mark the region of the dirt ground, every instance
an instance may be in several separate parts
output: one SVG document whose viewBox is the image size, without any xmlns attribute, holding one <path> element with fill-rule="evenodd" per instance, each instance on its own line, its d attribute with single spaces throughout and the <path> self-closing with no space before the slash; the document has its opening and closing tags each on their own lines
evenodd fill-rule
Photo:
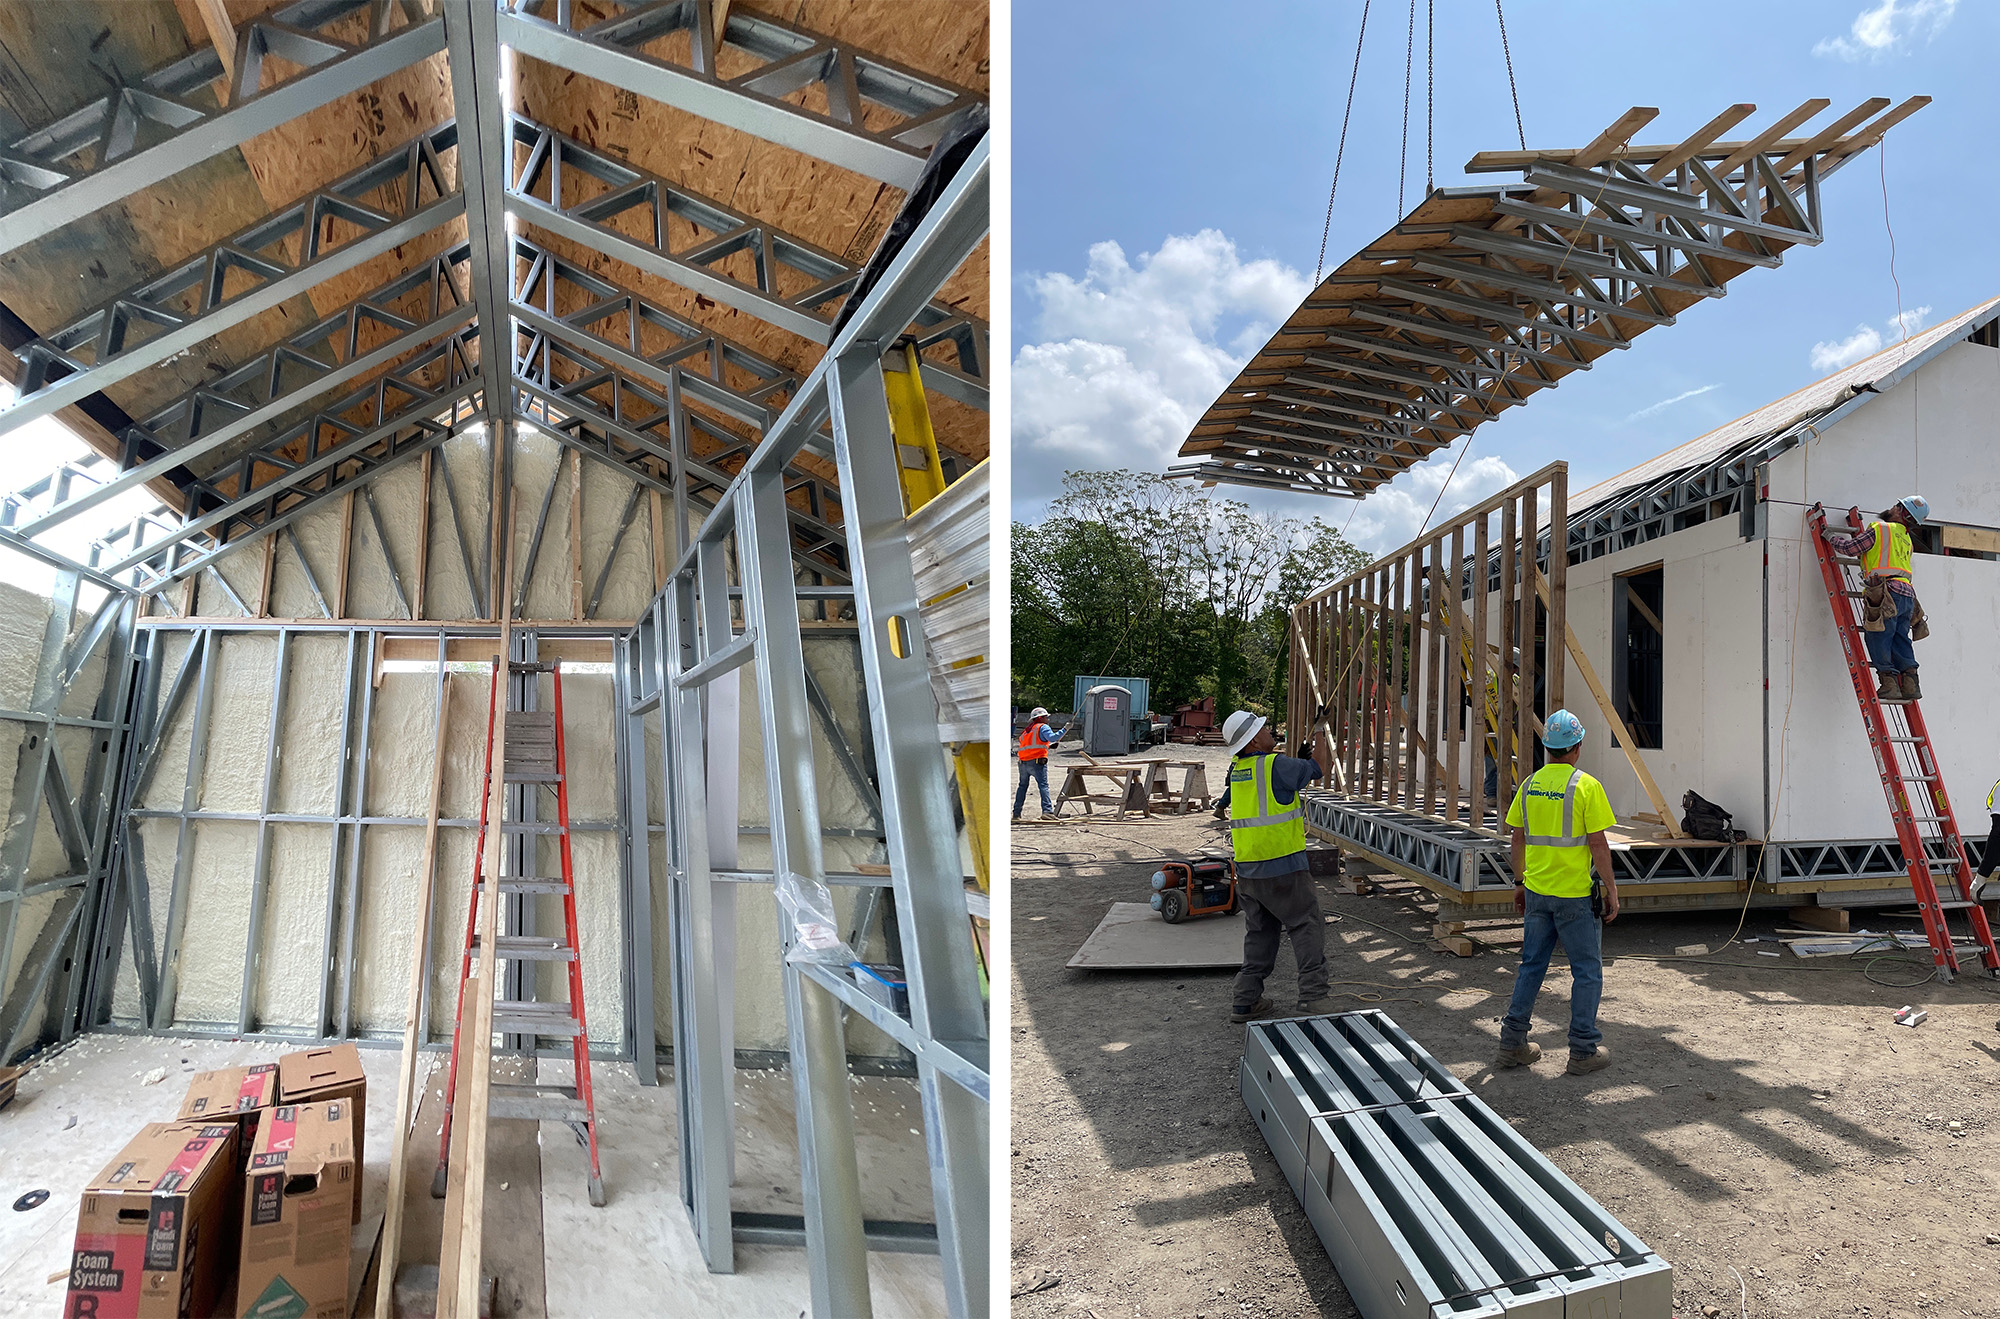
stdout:
<svg viewBox="0 0 2000 1319">
<path fill-rule="evenodd" d="M 1847 960 L 1758 957 L 1756 943 L 1697 960 L 1641 960 L 1695 942 L 1719 948 L 1737 923 L 1736 913 L 1627 917 L 1605 929 L 1606 985 L 1600 1020 L 1614 1064 L 1589 1078 L 1562 1075 L 1569 978 L 1559 956 L 1538 1005 L 1535 1036 L 1547 1053 L 1535 1068 L 1501 1073 L 1490 1066 L 1516 961 L 1504 948 L 1463 959 L 1427 947 L 1430 919 L 1413 894 L 1348 897 L 1331 880 L 1321 887 L 1335 992 L 1379 995 L 1382 1007 L 1675 1268 L 1676 1316 L 2000 1316 L 2000 984 L 1972 979 L 1905 989 L 1875 985 Z M 1063 966 L 1115 900 L 1143 901 L 1158 858 L 1227 844 L 1208 816 L 1115 824 L 1095 821 L 1017 827 L 1013 833 L 1012 1312 L 1015 1316 L 1176 1317 L 1356 1315 L 1337 1274 L 1237 1095 L 1243 1029 L 1227 1022 L 1232 971 L 1084 973 Z M 1289 950 L 1269 990 L 1280 1006 L 1298 1000 Z M 1752 910 L 1742 933 L 1768 936 L 1785 921 L 1782 910 Z M 1926 1006 L 1930 1020 L 1913 1030 L 1890 1022 L 1905 1002 Z M 1868 929 L 1916 928 L 1870 912 Z M 1876 967 L 1884 979 L 1912 978 L 1909 967 Z"/>
</svg>

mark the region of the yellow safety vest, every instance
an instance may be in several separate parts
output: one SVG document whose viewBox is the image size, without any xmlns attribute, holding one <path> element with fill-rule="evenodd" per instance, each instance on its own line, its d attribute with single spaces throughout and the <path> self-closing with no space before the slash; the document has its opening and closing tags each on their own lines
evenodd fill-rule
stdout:
<svg viewBox="0 0 2000 1319">
<path fill-rule="evenodd" d="M 1230 836 L 1235 860 L 1240 862 L 1265 861 L 1305 850 L 1305 832 L 1302 801 L 1296 797 L 1289 806 L 1282 806 L 1274 799 L 1269 778 L 1276 755 L 1235 758 L 1229 773 Z"/>
<path fill-rule="evenodd" d="M 1880 521 L 1873 524 L 1874 540 L 1870 549 L 1863 559 L 1863 570 L 1874 576 L 1910 581 L 1913 552 L 1908 530 L 1899 523 Z"/>
<path fill-rule="evenodd" d="M 1565 848 L 1587 847 L 1588 835 L 1578 833 L 1574 827 L 1574 805 L 1576 793 L 1583 774 L 1574 766 L 1544 765 L 1518 787 L 1528 845 Z M 1551 769 L 1570 769 L 1566 785 L 1558 795 L 1553 781 L 1545 781 L 1544 776 Z"/>
</svg>

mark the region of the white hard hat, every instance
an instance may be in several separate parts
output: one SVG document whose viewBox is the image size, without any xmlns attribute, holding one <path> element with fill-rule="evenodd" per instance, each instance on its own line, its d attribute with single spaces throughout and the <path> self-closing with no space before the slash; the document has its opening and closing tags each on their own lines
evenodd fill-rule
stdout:
<svg viewBox="0 0 2000 1319">
<path fill-rule="evenodd" d="M 1266 725 L 1267 719 L 1246 710 L 1238 710 L 1226 718 L 1223 730 L 1228 749 L 1231 755 L 1236 754 Z"/>
<path fill-rule="evenodd" d="M 1045 707 L 1036 706 L 1030 712 L 1030 719 L 1044 718 L 1048 718 L 1048 712 Z"/>
</svg>

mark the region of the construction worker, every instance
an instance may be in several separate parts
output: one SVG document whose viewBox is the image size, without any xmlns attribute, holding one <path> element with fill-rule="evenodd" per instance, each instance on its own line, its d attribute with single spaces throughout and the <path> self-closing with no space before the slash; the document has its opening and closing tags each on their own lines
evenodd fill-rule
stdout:
<svg viewBox="0 0 2000 1319">
<path fill-rule="evenodd" d="M 1543 737 L 1548 762 L 1522 782 L 1505 819 L 1511 830 L 1511 859 L 1516 880 L 1515 907 L 1524 917 L 1524 943 L 1512 999 L 1502 1027 L 1499 1067 L 1529 1065 L 1541 1057 L 1541 1047 L 1528 1041 L 1533 1010 L 1555 946 L 1560 942 L 1572 970 L 1569 1075 L 1581 1075 L 1604 1068 L 1609 1062 L 1596 1021 L 1602 989 L 1601 926 L 1593 904 L 1592 861 L 1602 879 L 1602 921 L 1615 920 L 1620 905 L 1605 831 L 1617 822 L 1601 783 L 1577 767 L 1586 729 L 1572 712 L 1558 709 L 1545 723 Z"/>
<path fill-rule="evenodd" d="M 1042 816 L 1053 815 L 1048 778 L 1048 764 L 1049 748 L 1059 742 L 1061 734 L 1050 727 L 1048 711 L 1038 705 L 1031 710 L 1029 723 L 1019 738 L 1017 752 L 1020 767 L 1017 791 L 1011 819 L 1020 820 L 1030 781 L 1038 784 Z"/>
<path fill-rule="evenodd" d="M 1235 983 L 1230 1021 L 1242 1024 L 1266 1013 L 1274 1005 L 1262 992 L 1266 978 L 1274 972 L 1281 938 L 1288 931 L 1298 972 L 1301 1014 L 1331 1013 L 1324 945 L 1324 918 L 1306 854 L 1301 788 L 1325 774 L 1325 754 L 1316 735 L 1308 748 L 1310 759 L 1275 754 L 1276 740 L 1264 717 L 1240 709 L 1226 719 L 1223 732 L 1232 757 L 1229 775 L 1229 823 L 1239 902 L 1245 917 L 1243 964 Z"/>
<path fill-rule="evenodd" d="M 1894 610 L 1885 614 L 1883 630 L 1862 633 L 1872 665 L 1878 673 L 1878 696 L 1885 700 L 1917 700 L 1921 696 L 1911 632 L 1917 605 L 1912 578 L 1913 549 L 1910 533 L 1928 518 L 1928 503 L 1922 495 L 1911 494 L 1882 512 L 1874 523 L 1856 535 L 1841 535 L 1828 531 L 1826 541 L 1836 553 L 1859 558 L 1867 585 L 1885 584 Z"/>
<path fill-rule="evenodd" d="M 1982 876 L 1973 891 L 1973 899 L 1982 902 L 2000 901 L 2000 781 L 1996 781 L 1986 797 L 1986 807 L 1991 817 L 1990 831 L 1981 854 Z"/>
</svg>

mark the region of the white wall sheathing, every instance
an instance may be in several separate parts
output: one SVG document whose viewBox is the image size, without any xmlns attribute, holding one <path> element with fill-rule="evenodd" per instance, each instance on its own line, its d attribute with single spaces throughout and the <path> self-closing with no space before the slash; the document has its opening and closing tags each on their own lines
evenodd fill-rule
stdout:
<svg viewBox="0 0 2000 1319">
<path fill-rule="evenodd" d="M 261 808 L 266 753 L 271 734 L 271 706 L 279 641 L 274 632 L 218 633 L 213 639 L 211 712 L 208 727 L 207 764 L 196 806 L 203 811 L 258 812 Z M 181 718 L 191 720 L 199 690 L 191 689 L 182 706 Z M 310 693 L 294 690 L 299 697 L 310 700 Z"/>
<path fill-rule="evenodd" d="M 333 810 L 336 787 L 342 763 L 341 712 L 346 690 L 347 635 L 339 634 L 297 633 L 290 640 L 288 697 L 279 735 L 278 771 L 274 795 L 274 812 L 293 814 L 329 814 Z"/>
<path fill-rule="evenodd" d="M 1762 826 L 1762 711 L 1761 602 L 1762 543 L 1742 540 L 1737 519 L 1730 516 L 1569 568 L 1566 608 L 1569 624 L 1608 694 L 1614 689 L 1614 671 L 1624 656 L 1612 646 L 1613 578 L 1657 566 L 1663 571 L 1663 746 L 1639 754 L 1678 819 L 1682 794 L 1690 788 L 1734 813 L 1736 826 L 1758 837 Z M 1604 783 L 1615 812 L 1622 818 L 1654 809 L 1577 668 L 1565 653 L 1564 701 L 1589 730 L 1581 765 Z"/>
<path fill-rule="evenodd" d="M 2000 463 L 1995 462 L 1994 419 L 2000 412 L 2000 351 L 1962 342 L 1771 466 L 1771 498 L 1802 502 L 1825 501 L 1837 522 L 1852 503 L 1870 517 L 1898 497 L 1916 490 L 1928 498 L 1935 519 L 2000 527 Z M 1771 744 L 1775 837 L 1799 840 L 1884 837 L 1893 833 L 1812 549 L 1804 539 L 1803 508 L 1773 503 L 1770 512 Z M 1932 635 L 1915 646 L 1925 685 L 1923 706 L 1938 759 L 1963 828 L 1980 832 L 1984 793 L 2000 772 L 2000 709 L 1987 697 L 2000 647 L 2000 562 L 1918 555 L 1912 568 L 1918 595 L 1931 619 Z"/>
<path fill-rule="evenodd" d="M 329 865 L 334 829 L 329 825 L 273 824 L 270 828 L 267 887 L 254 977 L 253 1028 L 302 1028 L 313 1022 L 317 1008 L 318 970 L 322 963 Z"/>
<path fill-rule="evenodd" d="M 351 1027 L 358 1033 L 397 1034 L 403 1029 L 407 1013 L 411 946 L 414 933 L 424 836 L 422 826 L 370 826 L 363 834 L 359 885 L 350 891 L 359 902 L 356 923 Z"/>
<path fill-rule="evenodd" d="M 570 454 L 538 431 L 524 426 L 520 431 L 513 458 L 513 559 L 516 574 L 525 572 L 535 527 L 552 479 L 559 478 L 532 573 L 528 575 L 524 594 L 517 586 L 515 593 L 524 600 L 521 617 L 567 619 L 571 616 L 570 499 Z"/>
</svg>

